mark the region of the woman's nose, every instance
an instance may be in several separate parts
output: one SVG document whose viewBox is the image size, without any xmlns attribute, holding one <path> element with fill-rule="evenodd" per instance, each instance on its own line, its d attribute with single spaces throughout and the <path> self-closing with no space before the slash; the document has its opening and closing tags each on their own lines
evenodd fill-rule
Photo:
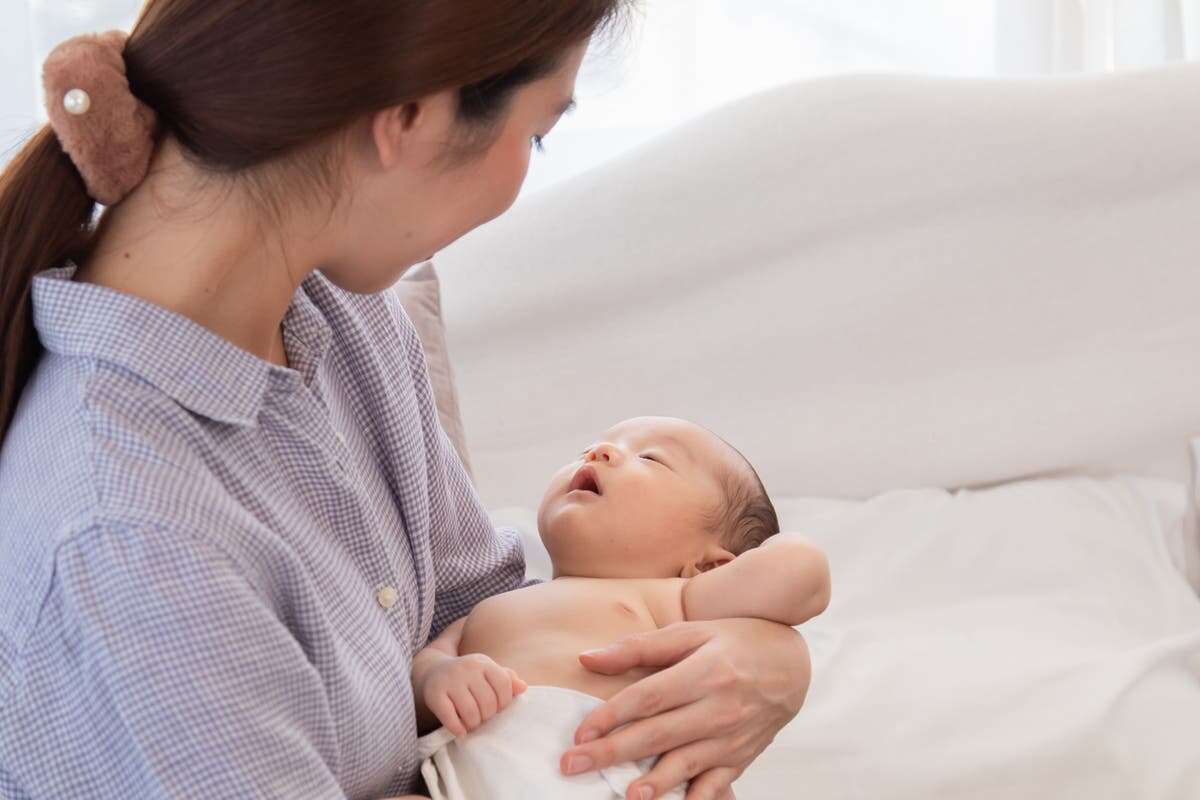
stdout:
<svg viewBox="0 0 1200 800">
<path fill-rule="evenodd" d="M 613 445 L 606 443 L 601 443 L 590 448 L 585 455 L 585 461 L 589 462 L 596 461 L 604 461 L 613 466 L 619 465 L 621 457 L 619 450 Z"/>
</svg>

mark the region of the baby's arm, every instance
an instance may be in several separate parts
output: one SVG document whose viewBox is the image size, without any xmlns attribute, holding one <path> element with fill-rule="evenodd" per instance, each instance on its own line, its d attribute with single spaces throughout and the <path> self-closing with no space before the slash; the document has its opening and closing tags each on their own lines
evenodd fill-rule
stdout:
<svg viewBox="0 0 1200 800">
<path fill-rule="evenodd" d="M 526 685 L 513 670 L 500 667 L 490 658 L 480 653 L 458 656 L 458 649 L 466 621 L 465 617 L 451 624 L 433 641 L 413 657 L 411 676 L 418 731 L 423 733 L 433 729 L 439 722 L 457 736 L 463 736 L 506 707 L 514 697 L 524 691 Z"/>
<path fill-rule="evenodd" d="M 771 536 L 765 543 L 738 556 L 730 562 L 688 579 L 681 588 L 684 619 L 699 620 L 752 617 L 770 620 L 789 625 L 798 625 L 824 611 L 830 599 L 830 576 L 826 556 L 812 544 L 793 534 Z"/>
</svg>

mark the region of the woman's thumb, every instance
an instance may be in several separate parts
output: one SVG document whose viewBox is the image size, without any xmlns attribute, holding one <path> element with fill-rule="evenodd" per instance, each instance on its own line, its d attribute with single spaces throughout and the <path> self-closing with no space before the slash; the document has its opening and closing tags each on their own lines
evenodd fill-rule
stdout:
<svg viewBox="0 0 1200 800">
<path fill-rule="evenodd" d="M 621 674 L 635 667 L 661 668 L 677 663 L 705 642 L 712 635 L 701 626 L 683 623 L 648 632 L 629 635 L 602 649 L 586 651 L 579 655 L 580 662 L 589 671 L 609 675 Z"/>
</svg>

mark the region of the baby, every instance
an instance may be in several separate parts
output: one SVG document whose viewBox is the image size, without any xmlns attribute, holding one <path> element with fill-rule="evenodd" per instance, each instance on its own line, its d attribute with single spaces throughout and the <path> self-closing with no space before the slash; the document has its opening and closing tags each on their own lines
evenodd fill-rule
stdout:
<svg viewBox="0 0 1200 800">
<path fill-rule="evenodd" d="M 624 798 L 627 786 L 651 768 L 654 759 L 569 777 L 559 771 L 558 755 L 572 744 L 575 727 L 591 709 L 654 670 L 636 669 L 616 676 L 588 672 L 579 661 L 580 652 L 605 647 L 621 637 L 686 620 L 757 617 L 795 626 L 824 611 L 830 595 L 828 565 L 819 550 L 793 534 L 772 538 L 779 530 L 776 513 L 754 469 L 738 451 L 702 426 L 674 418 L 643 417 L 622 421 L 554 475 L 538 510 L 538 530 L 553 563 L 553 580 L 497 595 L 482 602 L 414 657 L 412 679 L 420 729 L 444 726 L 421 739 L 422 770 L 434 799 L 463 800 L 545 797 Z"/>
</svg>

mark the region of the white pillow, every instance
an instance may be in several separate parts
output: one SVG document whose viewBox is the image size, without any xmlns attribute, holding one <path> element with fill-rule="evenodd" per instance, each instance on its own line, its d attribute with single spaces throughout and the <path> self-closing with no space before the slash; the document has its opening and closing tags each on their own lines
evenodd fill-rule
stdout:
<svg viewBox="0 0 1200 800">
<path fill-rule="evenodd" d="M 1101 800 L 1195 800 L 1200 791 L 1200 603 L 1176 567 L 1185 497 L 1180 484 L 1155 480 L 1070 478 L 1019 482 L 978 491 L 911 490 L 890 492 L 862 502 L 801 498 L 776 501 L 784 530 L 802 532 L 830 555 L 834 595 L 827 613 L 803 627 L 812 653 L 815 674 L 805 708 L 736 784 L 739 796 L 759 800 L 887 798 L 891 800 L 1058 800 L 1069 796 Z M 497 516 L 523 530 L 531 564 L 542 564 L 531 510 L 506 509 Z"/>
</svg>

